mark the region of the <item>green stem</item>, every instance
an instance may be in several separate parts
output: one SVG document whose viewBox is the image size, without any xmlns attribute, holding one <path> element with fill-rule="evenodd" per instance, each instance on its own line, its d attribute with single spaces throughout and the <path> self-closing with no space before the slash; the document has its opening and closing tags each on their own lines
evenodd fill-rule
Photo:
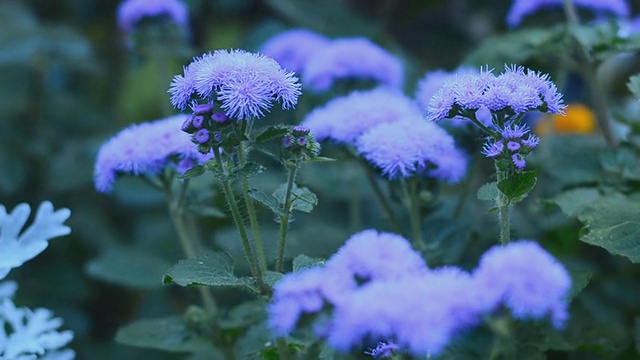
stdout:
<svg viewBox="0 0 640 360">
<path fill-rule="evenodd" d="M 184 252 L 187 258 L 196 258 L 199 248 L 197 243 L 190 234 L 184 220 L 184 201 L 188 184 L 188 180 L 184 180 L 181 186 L 178 196 L 174 196 L 172 189 L 172 180 L 166 177 L 163 182 L 166 199 L 168 206 L 171 219 L 179 239 Z M 197 287 L 206 310 L 210 314 L 215 314 L 217 311 L 217 306 L 214 298 L 207 288 L 202 286 Z"/>
<path fill-rule="evenodd" d="M 290 360 L 291 358 L 289 348 L 287 343 L 285 339 L 281 338 L 277 338 L 276 341 L 277 349 L 279 358 L 277 359 L 282 360 Z"/>
<path fill-rule="evenodd" d="M 374 176 L 373 172 L 367 167 L 365 173 L 366 171 L 367 178 L 371 186 L 378 201 L 381 205 L 389 222 L 393 226 L 395 233 L 405 235 L 396 217 L 387 199 L 382 192 L 379 185 Z"/>
<path fill-rule="evenodd" d="M 286 237 L 288 230 L 288 224 L 290 219 L 290 215 L 292 211 L 292 201 L 293 203 L 292 192 L 298 169 L 298 163 L 287 165 L 288 171 L 287 189 L 286 191 L 283 211 L 283 215 L 280 216 L 280 226 L 275 271 L 279 272 L 283 271 L 284 252 L 286 241 Z"/>
<path fill-rule="evenodd" d="M 424 245 L 422 241 L 422 236 L 420 222 L 420 210 L 418 192 L 418 183 L 416 178 L 414 177 L 408 179 L 408 187 L 407 184 L 407 180 L 402 179 L 402 189 L 406 200 L 410 215 L 410 221 L 412 230 L 413 242 L 412 240 L 415 249 L 420 250 L 424 248 Z"/>
<path fill-rule="evenodd" d="M 505 245 L 509 243 L 511 235 L 510 232 L 510 209 L 511 205 L 508 200 L 507 196 L 498 189 L 497 199 L 496 200 L 499 211 L 499 216 L 500 240 L 501 245 Z M 496 166 L 497 183 L 499 183 L 506 178 L 506 174 L 502 171 Z"/>
<path fill-rule="evenodd" d="M 222 185 L 223 191 L 231 212 L 235 224 L 241 238 L 242 246 L 252 274 L 256 280 L 261 290 L 264 288 L 264 284 L 260 270 L 255 259 L 245 227 L 245 225 L 239 210 L 236 199 L 228 179 L 221 179 L 220 181 Z M 228 174 L 225 166 L 217 149 L 214 149 L 214 156 L 217 164 L 225 176 Z"/>
<path fill-rule="evenodd" d="M 590 49 L 586 49 L 577 39 L 574 39 L 580 50 L 580 65 L 582 73 L 589 88 L 591 98 L 600 129 L 609 147 L 614 148 L 618 148 L 618 140 L 613 132 L 610 122 L 610 113 L 605 99 L 605 95 L 598 81 L 596 74 L 596 65 L 590 53 Z M 564 0 L 563 3 L 565 15 L 569 24 L 574 25 L 580 25 L 580 22 L 575 5 L 572 0 Z"/>
</svg>

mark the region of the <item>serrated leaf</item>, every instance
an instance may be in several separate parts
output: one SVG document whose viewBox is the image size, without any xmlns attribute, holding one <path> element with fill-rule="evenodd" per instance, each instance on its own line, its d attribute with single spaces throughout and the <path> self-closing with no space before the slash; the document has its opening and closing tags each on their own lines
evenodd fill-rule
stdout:
<svg viewBox="0 0 640 360">
<path fill-rule="evenodd" d="M 477 194 L 477 198 L 482 201 L 495 201 L 498 195 L 498 190 L 497 183 L 495 182 L 491 182 L 483 185 L 478 189 Z"/>
<path fill-rule="evenodd" d="M 578 218 L 585 225 L 580 232 L 580 240 L 593 245 L 600 246 L 615 255 L 620 255 L 628 258 L 633 262 L 640 262 L 640 204 L 620 196 L 618 197 L 608 197 L 587 206 L 579 213 Z"/>
<path fill-rule="evenodd" d="M 230 169 L 228 173 L 225 174 L 223 171 L 216 166 L 210 166 L 209 168 L 215 178 L 221 181 L 233 181 L 237 179 L 242 178 L 248 177 L 262 173 L 266 169 L 261 165 L 254 162 L 248 162 L 241 167 L 237 166 Z"/>
<path fill-rule="evenodd" d="M 310 257 L 302 254 L 296 256 L 293 260 L 293 272 L 297 272 L 302 270 L 320 265 L 324 265 L 325 261 L 324 259 Z"/>
<path fill-rule="evenodd" d="M 211 342 L 205 336 L 200 336 L 194 331 L 190 329 L 184 318 L 177 316 L 164 318 L 139 320 L 120 328 L 116 335 L 115 341 L 121 344 L 144 348 L 149 348 L 166 351 L 175 352 L 191 352 L 212 350 L 214 348 Z"/>
<path fill-rule="evenodd" d="M 308 213 L 312 211 L 317 204 L 318 200 L 317 196 L 306 187 L 299 187 L 294 183 L 292 190 L 292 196 L 291 211 L 296 210 Z M 286 195 L 287 185 L 288 184 L 284 183 L 279 186 L 273 194 L 273 195 L 278 201 L 282 205 L 284 204 Z"/>
<path fill-rule="evenodd" d="M 206 167 L 202 165 L 196 165 L 177 177 L 184 179 L 188 179 L 197 177 L 203 175 L 206 171 Z"/>
<path fill-rule="evenodd" d="M 512 204 L 514 204 L 518 202 L 528 195 L 528 194 L 535 186 L 537 179 L 535 171 L 528 171 L 514 174 L 498 183 L 497 186 L 498 190 L 507 196 L 508 201 Z"/>
<path fill-rule="evenodd" d="M 221 252 L 208 252 L 196 258 L 181 260 L 169 270 L 167 272 L 163 279 L 164 284 L 175 283 L 182 286 L 200 285 L 241 287 L 249 285 L 247 279 L 240 278 L 235 275 L 233 269 L 233 262 L 231 258 L 228 254 Z"/>
<path fill-rule="evenodd" d="M 93 277 L 114 284 L 137 289 L 145 288 L 148 289 L 157 288 L 162 286 L 161 277 L 170 265 L 170 263 L 145 252 L 141 252 L 134 249 L 122 247 L 114 247 L 106 250 L 99 257 L 88 262 L 85 268 L 86 272 Z"/>
<path fill-rule="evenodd" d="M 279 203 L 277 198 L 272 195 L 266 194 L 256 189 L 251 189 L 248 194 L 256 201 L 269 209 L 277 216 L 283 216 L 284 213 Z"/>
<path fill-rule="evenodd" d="M 290 130 L 290 126 L 279 124 L 275 125 L 269 126 L 262 129 L 258 130 L 258 134 L 255 141 L 256 143 L 260 143 L 271 139 L 277 136 L 286 134 Z"/>
<path fill-rule="evenodd" d="M 598 189 L 594 188 L 575 188 L 561 193 L 554 198 L 552 202 L 558 205 L 564 213 L 571 217 L 576 217 L 583 207 L 592 203 L 602 197 Z"/>
</svg>

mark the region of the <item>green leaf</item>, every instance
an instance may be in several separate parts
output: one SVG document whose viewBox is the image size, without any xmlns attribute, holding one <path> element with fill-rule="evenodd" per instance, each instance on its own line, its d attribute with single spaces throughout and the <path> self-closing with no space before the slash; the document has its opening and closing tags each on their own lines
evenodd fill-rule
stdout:
<svg viewBox="0 0 640 360">
<path fill-rule="evenodd" d="M 572 270 L 570 272 L 572 280 L 572 286 L 569 295 L 570 300 L 575 298 L 589 283 L 593 274 L 593 272 L 586 270 Z"/>
<path fill-rule="evenodd" d="M 212 344 L 207 337 L 199 335 L 189 327 L 184 318 L 177 316 L 164 318 L 139 320 L 120 328 L 117 332 L 115 341 L 121 344 L 144 348 L 149 348 L 166 351 L 177 352 L 193 352 L 206 351 L 214 349 Z"/>
<path fill-rule="evenodd" d="M 584 207 L 602 198 L 602 196 L 597 188 L 577 188 L 575 189 L 569 190 L 559 194 L 553 199 L 551 201 L 559 206 L 564 213 L 571 217 L 576 217 Z"/>
<path fill-rule="evenodd" d="M 320 265 L 325 265 L 325 260 L 323 259 L 310 257 L 302 254 L 296 256 L 293 260 L 293 272 L 297 272 L 302 270 Z"/>
<path fill-rule="evenodd" d="M 268 271 L 264 274 L 263 279 L 264 283 L 269 286 L 272 287 L 284 276 L 284 274 L 277 272 L 272 271 Z"/>
<path fill-rule="evenodd" d="M 336 159 L 327 157 L 318 156 L 316 157 L 311 158 L 305 161 L 309 162 L 331 162 L 336 161 Z"/>
<path fill-rule="evenodd" d="M 251 189 L 248 194 L 256 201 L 271 210 L 275 215 L 279 217 L 284 215 L 284 213 L 279 202 L 277 198 L 272 195 L 265 194 L 259 190 L 255 189 Z"/>
<path fill-rule="evenodd" d="M 209 166 L 209 169 L 212 173 L 215 178 L 221 181 L 232 181 L 241 178 L 249 177 L 255 175 L 262 173 L 266 169 L 261 165 L 254 162 L 247 162 L 244 166 L 240 167 L 240 166 L 233 167 L 229 169 L 229 173 L 225 174 L 220 168 L 214 165 Z"/>
<path fill-rule="evenodd" d="M 498 195 L 498 190 L 497 183 L 495 182 L 491 182 L 483 185 L 478 189 L 477 194 L 477 198 L 482 201 L 495 201 Z"/>
<path fill-rule="evenodd" d="M 233 262 L 231 258 L 228 254 L 221 252 L 208 252 L 196 258 L 181 260 L 169 270 L 167 272 L 163 279 L 163 284 L 175 283 L 182 286 L 200 285 L 217 286 L 231 286 L 240 287 L 249 286 L 248 280 L 235 276 L 233 270 Z"/>
<path fill-rule="evenodd" d="M 517 173 L 497 183 L 497 187 L 502 193 L 506 195 L 510 203 L 514 204 L 518 202 L 528 195 L 528 193 L 532 190 L 536 183 L 536 171 L 528 171 Z"/>
<path fill-rule="evenodd" d="M 292 190 L 292 196 L 293 200 L 291 206 L 291 211 L 297 210 L 308 213 L 312 211 L 317 204 L 318 200 L 317 196 L 306 187 L 299 187 L 294 183 Z M 286 196 L 287 184 L 285 183 L 279 186 L 273 194 L 273 195 L 278 201 L 283 208 Z"/>
<path fill-rule="evenodd" d="M 260 129 L 258 131 L 255 142 L 258 143 L 264 142 L 278 136 L 286 134 L 290 130 L 290 126 L 285 125 L 281 124 L 277 124 Z"/>
<path fill-rule="evenodd" d="M 580 230 L 580 240 L 590 244 L 602 247 L 613 254 L 627 257 L 633 262 L 640 262 L 640 204 L 630 200 L 622 196 L 611 196 L 586 206 L 579 214 L 577 218 L 586 225 Z"/>
<path fill-rule="evenodd" d="M 114 284 L 131 288 L 139 289 L 143 288 L 150 289 L 161 287 L 163 283 L 159 280 L 171 264 L 148 253 L 125 247 L 111 247 L 98 256 L 99 257 L 90 261 L 86 264 L 85 271 L 92 277 Z"/>
<path fill-rule="evenodd" d="M 188 179 L 196 177 L 203 175 L 206 171 L 206 167 L 202 165 L 195 165 L 195 166 L 188 170 L 183 174 L 179 176 L 178 177 L 182 179 Z"/>
<path fill-rule="evenodd" d="M 628 83 L 627 81 L 627 86 L 630 91 L 634 96 L 640 100 L 640 74 L 637 74 L 630 77 Z"/>
</svg>

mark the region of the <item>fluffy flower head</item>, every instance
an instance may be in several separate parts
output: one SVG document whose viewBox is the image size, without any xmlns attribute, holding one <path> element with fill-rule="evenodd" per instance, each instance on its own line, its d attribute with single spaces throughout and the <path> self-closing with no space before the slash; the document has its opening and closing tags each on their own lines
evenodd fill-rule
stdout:
<svg viewBox="0 0 640 360">
<path fill-rule="evenodd" d="M 514 0 L 511 7 L 508 12 L 507 17 L 507 23 L 511 28 L 516 27 L 522 22 L 523 18 L 545 8 L 559 7 L 563 7 L 563 0 Z M 630 13 L 630 8 L 625 0 L 572 0 L 576 6 L 586 8 L 598 13 L 608 12 L 621 17 L 627 17 Z"/>
<path fill-rule="evenodd" d="M 407 118 L 421 117 L 421 111 L 417 104 L 408 97 L 398 91 L 388 88 L 380 87 L 375 89 L 366 91 L 355 91 L 346 96 L 333 99 L 325 105 L 314 110 L 304 118 L 303 124 L 310 128 L 318 141 L 331 140 L 340 143 L 353 144 L 356 138 L 369 129 L 379 124 L 391 122 Z"/>
<path fill-rule="evenodd" d="M 129 33 L 134 31 L 136 25 L 146 17 L 166 17 L 175 23 L 186 28 L 188 25 L 188 10 L 185 4 L 179 0 L 125 0 L 119 6 L 117 12 L 117 22 L 119 27 L 124 31 Z"/>
<path fill-rule="evenodd" d="M 462 179 L 466 172 L 467 158 L 456 146 L 452 137 L 435 123 L 426 121 L 421 116 L 378 125 L 372 128 L 357 139 L 357 151 L 372 164 L 381 169 L 383 174 L 391 179 L 402 177 L 410 177 L 416 174 L 423 174 L 454 183 Z"/>
<path fill-rule="evenodd" d="M 293 29 L 281 33 L 271 38 L 261 46 L 260 52 L 276 60 L 285 69 L 301 74 L 306 64 L 317 51 L 328 44 L 329 40 L 325 37 L 312 31 L 304 29 Z"/>
<path fill-rule="evenodd" d="M 23 231 L 23 228 L 29 217 L 31 210 L 28 204 L 22 203 L 15 207 L 12 212 L 8 213 L 4 206 L 0 205 L 0 280 L 7 276 L 10 270 L 20 266 L 46 249 L 49 239 L 70 234 L 70 228 L 63 223 L 70 217 L 70 210 L 65 208 L 54 211 L 53 206 L 50 202 L 43 202 L 39 206 L 32 224 Z"/>
<path fill-rule="evenodd" d="M 122 131 L 102 145 L 98 153 L 94 169 L 94 183 L 97 190 L 106 193 L 112 191 L 114 182 L 119 174 L 142 175 L 152 175 L 159 174 L 166 166 L 176 166 L 179 172 L 189 170 L 172 161 L 195 163 L 200 163 L 206 161 L 208 157 L 198 153 L 189 136 L 179 130 L 186 119 L 187 115 L 177 115 L 165 119 L 132 125 Z"/>
<path fill-rule="evenodd" d="M 400 60 L 366 38 L 344 38 L 334 40 L 314 53 L 307 63 L 302 75 L 303 82 L 311 89 L 318 92 L 328 91 L 336 81 L 344 79 L 374 80 L 379 84 L 399 89 L 404 81 L 404 67 Z"/>
<path fill-rule="evenodd" d="M 276 61 L 264 55 L 247 52 L 239 49 L 230 51 L 220 50 L 194 58 L 193 62 L 186 67 L 183 74 L 175 76 L 169 90 L 173 106 L 183 111 L 194 97 L 198 97 L 206 103 L 220 102 L 222 108 L 229 117 L 239 120 L 246 120 L 252 117 L 257 118 L 263 117 L 272 106 L 274 102 L 282 102 L 282 109 L 288 109 L 296 104 L 301 91 L 294 73 L 283 70 Z"/>
</svg>

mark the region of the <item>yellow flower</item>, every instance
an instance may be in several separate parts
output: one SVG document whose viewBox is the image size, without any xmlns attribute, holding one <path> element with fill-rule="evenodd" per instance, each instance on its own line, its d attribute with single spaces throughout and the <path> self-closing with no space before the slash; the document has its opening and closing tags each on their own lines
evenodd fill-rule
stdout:
<svg viewBox="0 0 640 360">
<path fill-rule="evenodd" d="M 551 132 L 559 134 L 590 134 L 594 132 L 596 127 L 596 119 L 592 110 L 588 107 L 580 103 L 571 103 L 565 110 L 566 115 L 553 114 L 541 117 L 535 127 L 535 132 L 539 135 L 545 135 Z"/>
</svg>

